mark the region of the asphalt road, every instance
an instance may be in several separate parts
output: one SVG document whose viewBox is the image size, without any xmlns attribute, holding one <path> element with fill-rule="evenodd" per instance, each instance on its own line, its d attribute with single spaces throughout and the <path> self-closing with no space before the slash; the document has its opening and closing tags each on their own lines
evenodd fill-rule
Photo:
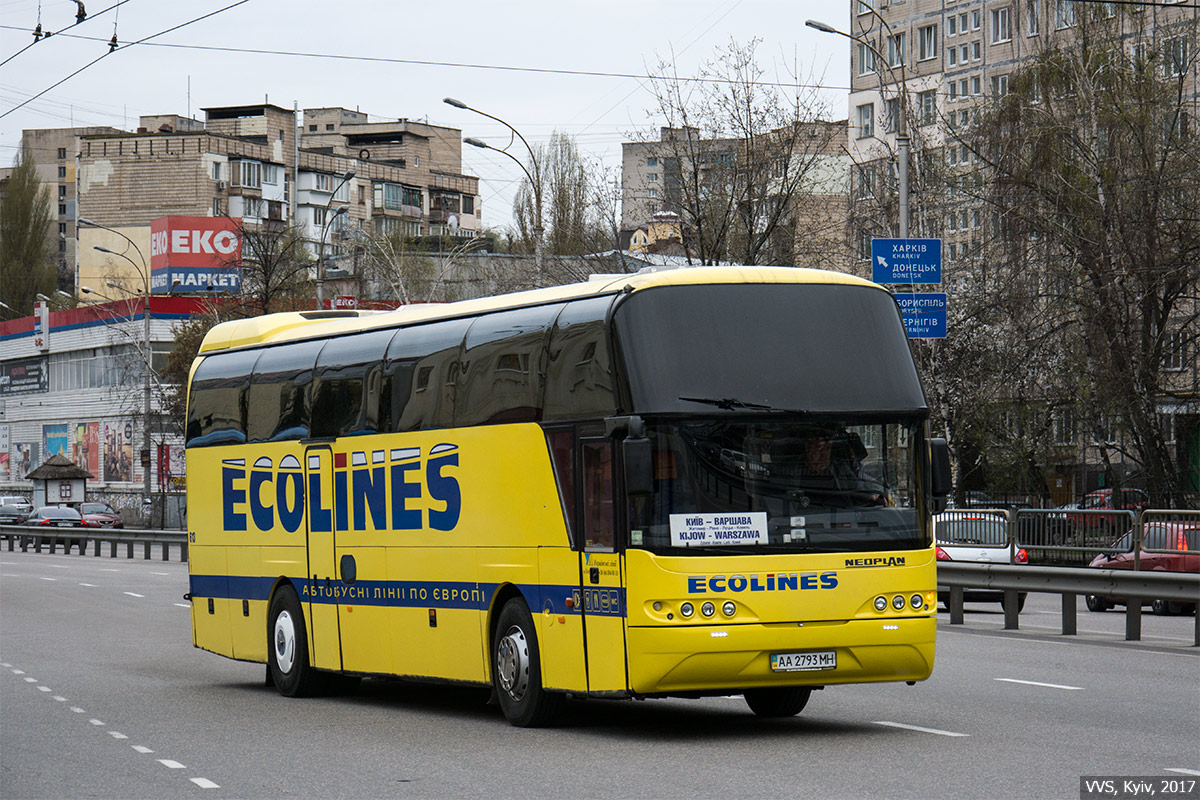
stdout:
<svg viewBox="0 0 1200 800">
<path fill-rule="evenodd" d="M 567 724 L 548 730 L 516 730 L 472 692 L 369 680 L 354 696 L 290 700 L 263 686 L 264 666 L 234 662 L 191 648 L 184 563 L 0 552 L 0 798 L 548 797 L 743 798 L 1079 798 L 1080 775 L 1120 775 L 1196 779 L 1193 797 L 1200 798 L 1200 650 L 1191 646 L 1193 619 L 1146 617 L 1143 642 L 1124 643 L 1122 615 L 1079 612 L 1079 637 L 1058 635 L 1058 597 L 1030 595 L 1019 632 L 1005 632 L 999 606 L 968 605 L 966 625 L 952 627 L 942 613 L 935 675 L 923 684 L 834 687 L 815 694 L 802 715 L 789 720 L 758 720 L 740 698 L 574 703 Z"/>
</svg>

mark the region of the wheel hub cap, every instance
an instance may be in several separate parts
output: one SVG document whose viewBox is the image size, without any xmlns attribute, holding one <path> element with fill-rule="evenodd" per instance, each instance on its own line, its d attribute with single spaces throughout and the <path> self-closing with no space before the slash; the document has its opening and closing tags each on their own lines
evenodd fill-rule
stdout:
<svg viewBox="0 0 1200 800">
<path fill-rule="evenodd" d="M 296 634 L 294 622 L 289 612 L 283 611 L 276 618 L 273 635 L 276 663 L 280 670 L 285 674 L 289 673 L 294 665 L 296 653 Z"/>
<path fill-rule="evenodd" d="M 529 680 L 529 662 L 528 643 L 524 633 L 519 627 L 513 626 L 500 640 L 497 647 L 497 672 L 501 687 L 512 699 L 519 701 L 525 696 Z"/>
</svg>

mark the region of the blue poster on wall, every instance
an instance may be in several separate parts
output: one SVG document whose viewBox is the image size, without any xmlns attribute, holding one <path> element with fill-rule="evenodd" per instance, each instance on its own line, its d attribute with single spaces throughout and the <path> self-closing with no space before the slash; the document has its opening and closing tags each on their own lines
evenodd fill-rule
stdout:
<svg viewBox="0 0 1200 800">
<path fill-rule="evenodd" d="M 44 451 L 47 457 L 56 454 L 62 454 L 70 459 L 70 449 L 69 424 L 61 424 L 43 425 Z"/>
</svg>

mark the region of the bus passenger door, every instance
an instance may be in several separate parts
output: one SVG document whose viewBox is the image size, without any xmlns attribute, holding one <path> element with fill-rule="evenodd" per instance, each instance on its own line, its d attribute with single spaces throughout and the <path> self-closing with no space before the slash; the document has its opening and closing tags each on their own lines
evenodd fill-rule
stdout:
<svg viewBox="0 0 1200 800">
<path fill-rule="evenodd" d="M 333 453 L 328 444 L 307 448 L 305 461 L 308 572 L 306 583 L 301 592 L 301 600 L 309 620 L 310 650 L 313 666 L 324 669 L 342 669 L 337 599 L 333 591 L 337 584 L 334 551 L 334 486 Z"/>
<path fill-rule="evenodd" d="M 618 692 L 627 689 L 624 628 L 626 617 L 622 559 L 616 545 L 616 528 L 613 444 L 606 439 L 581 439 L 582 508 L 580 512 L 584 551 L 580 553 L 582 608 L 587 659 L 588 689 L 590 693 Z"/>
</svg>

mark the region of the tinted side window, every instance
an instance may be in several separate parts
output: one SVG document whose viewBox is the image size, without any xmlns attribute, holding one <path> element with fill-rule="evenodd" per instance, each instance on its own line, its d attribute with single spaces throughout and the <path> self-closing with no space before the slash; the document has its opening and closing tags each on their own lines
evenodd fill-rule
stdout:
<svg viewBox="0 0 1200 800">
<path fill-rule="evenodd" d="M 463 378 L 456 397 L 455 424 L 461 426 L 536 421 L 541 419 L 547 336 L 563 305 L 554 305 L 518 309 L 485 315 L 475 320 L 467 332 L 462 359 Z"/>
<path fill-rule="evenodd" d="M 560 315 L 551 334 L 548 357 L 544 407 L 544 419 L 569 419 L 610 415 L 616 410 L 616 404 L 607 336 L 605 330 L 605 317 L 614 297 L 604 296 L 569 303 Z"/>
<path fill-rule="evenodd" d="M 260 350 L 246 350 L 208 356 L 201 362 L 193 376 L 188 413 L 187 446 L 192 447 L 245 442 L 245 395 L 252 369 Z"/>
<path fill-rule="evenodd" d="M 381 381 L 385 351 L 395 332 L 389 329 L 335 338 L 326 342 L 317 359 L 313 393 L 312 436 L 319 437 L 378 432 Z"/>
<path fill-rule="evenodd" d="M 450 427 L 453 421 L 454 394 L 460 348 L 470 322 L 465 318 L 403 328 L 396 332 L 388 346 L 382 379 L 381 414 L 387 413 L 387 422 L 383 430 L 409 431 L 440 427 Z"/>
<path fill-rule="evenodd" d="M 309 393 L 314 362 L 321 346 L 320 341 L 304 341 L 263 349 L 255 366 L 248 393 L 247 412 L 247 436 L 250 441 L 267 441 L 304 438 L 309 435 L 310 402 Z"/>
</svg>

